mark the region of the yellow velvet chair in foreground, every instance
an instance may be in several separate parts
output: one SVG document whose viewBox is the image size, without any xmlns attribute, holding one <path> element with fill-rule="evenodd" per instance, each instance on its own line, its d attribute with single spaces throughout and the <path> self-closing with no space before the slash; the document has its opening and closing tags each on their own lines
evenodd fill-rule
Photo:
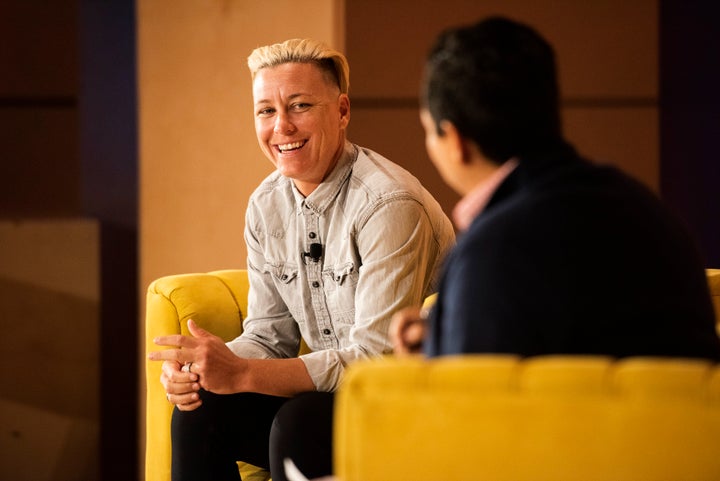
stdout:
<svg viewBox="0 0 720 481">
<path fill-rule="evenodd" d="M 705 361 L 655 358 L 633 358 L 617 361 L 601 357 L 546 356 L 522 359 L 511 356 L 467 355 L 426 360 L 385 359 L 359 362 L 350 367 L 336 399 L 335 424 L 335 473 L 340 481 L 416 481 L 420 480 L 467 481 L 720 481 L 720 367 Z"/>
</svg>

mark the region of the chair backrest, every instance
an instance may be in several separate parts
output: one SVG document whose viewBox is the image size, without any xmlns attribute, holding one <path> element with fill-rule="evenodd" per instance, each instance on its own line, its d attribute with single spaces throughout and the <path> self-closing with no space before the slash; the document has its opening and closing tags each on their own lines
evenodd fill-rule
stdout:
<svg viewBox="0 0 720 481">
<path fill-rule="evenodd" d="M 720 480 L 720 367 L 701 360 L 634 358 L 618 361 L 602 357 L 544 356 L 522 360 L 511 356 L 469 355 L 428 360 L 414 359 L 385 359 L 358 363 L 350 367 L 336 399 L 335 446 L 335 472 L 342 481 L 420 480 L 547 481 L 621 481 Z"/>
</svg>

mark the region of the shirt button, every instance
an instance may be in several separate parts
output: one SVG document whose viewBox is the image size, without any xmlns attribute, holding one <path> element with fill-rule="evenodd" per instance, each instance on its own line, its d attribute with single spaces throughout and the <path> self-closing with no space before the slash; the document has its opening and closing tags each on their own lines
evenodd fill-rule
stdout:
<svg viewBox="0 0 720 481">
<path fill-rule="evenodd" d="M 317 281 L 313 281 L 312 286 L 316 288 L 320 286 L 319 282 Z"/>
<path fill-rule="evenodd" d="M 288 276 L 289 275 L 283 274 L 281 277 L 282 280 L 287 280 Z"/>
<path fill-rule="evenodd" d="M 329 335 L 331 334 L 331 330 L 326 328 L 327 329 L 323 329 L 322 333 L 325 335 Z"/>
<path fill-rule="evenodd" d="M 316 238 L 316 233 L 312 232 L 309 233 L 309 238 L 313 239 Z"/>
</svg>

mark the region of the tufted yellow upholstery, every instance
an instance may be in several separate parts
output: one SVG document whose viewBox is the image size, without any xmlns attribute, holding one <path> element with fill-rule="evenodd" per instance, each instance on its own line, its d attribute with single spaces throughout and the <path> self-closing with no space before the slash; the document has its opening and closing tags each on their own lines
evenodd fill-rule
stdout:
<svg viewBox="0 0 720 481">
<path fill-rule="evenodd" d="M 174 275 L 160 278 L 151 283 L 147 290 L 146 313 L 146 351 L 159 349 L 152 341 L 156 336 L 180 333 L 187 334 L 186 321 L 191 318 L 205 329 L 229 341 L 241 333 L 243 316 L 247 309 L 248 282 L 246 270 L 225 270 L 208 273 Z M 172 407 L 166 400 L 164 391 L 160 382 L 161 362 L 146 362 L 147 386 L 146 411 L 146 481 L 169 481 L 171 458 L 170 423 Z M 238 463 L 243 481 L 259 481 L 269 479 L 268 472 L 243 463 Z"/>
<path fill-rule="evenodd" d="M 341 481 L 431 480 L 536 481 L 661 481 L 675 480 L 712 481 L 720 480 L 720 366 L 697 360 L 638 358 L 616 361 L 601 357 L 544 356 L 522 360 L 511 356 L 471 355 L 428 360 L 390 358 L 351 365 L 337 396 L 335 418 L 335 472 Z"/>
</svg>

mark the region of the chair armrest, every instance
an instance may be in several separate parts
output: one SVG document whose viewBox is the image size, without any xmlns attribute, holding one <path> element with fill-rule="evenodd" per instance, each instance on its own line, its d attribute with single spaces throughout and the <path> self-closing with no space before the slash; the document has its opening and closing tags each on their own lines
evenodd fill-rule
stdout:
<svg viewBox="0 0 720 481">
<path fill-rule="evenodd" d="M 202 328 L 228 341 L 238 336 L 242 331 L 242 320 L 247 309 L 248 279 L 246 270 L 224 270 L 215 272 L 166 276 L 153 281 L 147 289 L 146 305 L 145 353 L 161 349 L 152 342 L 156 336 L 182 333 L 187 334 L 187 320 L 192 319 Z M 170 423 L 173 406 L 166 400 L 164 390 L 159 381 L 162 362 L 146 362 L 147 397 L 146 402 L 146 481 L 170 481 L 171 456 Z"/>
</svg>

